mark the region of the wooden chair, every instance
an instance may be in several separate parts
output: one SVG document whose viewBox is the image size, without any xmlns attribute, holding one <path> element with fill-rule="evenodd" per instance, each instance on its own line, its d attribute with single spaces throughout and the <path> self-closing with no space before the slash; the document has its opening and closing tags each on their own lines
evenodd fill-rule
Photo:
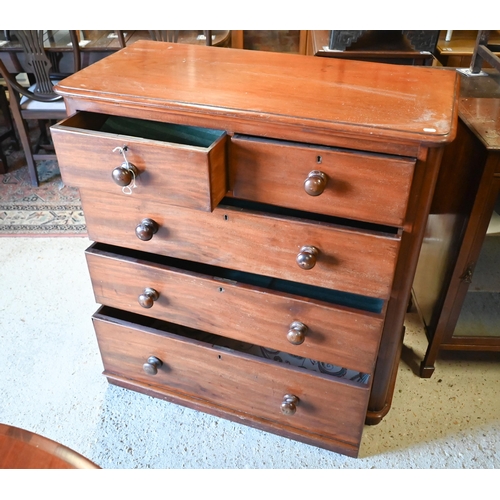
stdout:
<svg viewBox="0 0 500 500">
<path fill-rule="evenodd" d="M 57 159 L 50 138 L 49 125 L 51 121 L 60 120 L 66 117 L 66 111 L 64 103 L 61 97 L 54 93 L 53 86 L 58 80 L 54 77 L 54 72 L 53 63 L 54 59 L 50 60 L 44 48 L 43 41 L 43 31 L 39 30 L 13 31 L 12 35 L 17 37 L 23 49 L 24 55 L 24 63 L 23 67 L 33 83 L 29 88 L 20 85 L 13 74 L 9 72 L 0 60 L 0 76 L 4 78 L 9 98 L 9 106 L 25 155 L 31 182 L 34 187 L 40 186 L 36 166 L 37 160 Z M 72 48 L 74 56 L 74 72 L 80 68 L 80 54 L 76 32 L 71 32 Z M 31 143 L 27 120 L 37 120 L 40 129 L 38 138 L 34 144 Z M 58 79 L 65 75 L 57 74 Z"/>
<path fill-rule="evenodd" d="M 470 66 L 470 75 L 480 75 L 483 63 L 487 63 L 492 67 L 498 71 L 500 71 L 500 59 L 493 51 L 498 51 L 499 47 L 497 46 L 489 45 L 490 31 L 484 30 L 479 30 Z"/>
</svg>

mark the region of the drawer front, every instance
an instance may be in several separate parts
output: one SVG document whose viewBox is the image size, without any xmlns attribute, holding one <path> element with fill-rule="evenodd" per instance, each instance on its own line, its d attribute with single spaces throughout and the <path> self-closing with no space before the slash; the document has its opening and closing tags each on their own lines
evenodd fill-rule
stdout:
<svg viewBox="0 0 500 500">
<path fill-rule="evenodd" d="M 278 292 L 271 289 L 228 280 L 212 275 L 180 269 L 163 263 L 144 260 L 147 254 L 137 255 L 132 252 L 126 256 L 113 253 L 111 248 L 94 244 L 86 253 L 91 278 L 96 299 L 98 303 L 216 334 L 341 367 L 345 367 L 365 373 L 372 373 L 379 343 L 383 321 L 381 314 L 360 311 L 344 306 L 336 306 L 314 299 Z"/>
<path fill-rule="evenodd" d="M 51 131 L 63 179 L 69 185 L 81 188 L 93 189 L 123 196 L 160 201 L 174 205 L 209 211 L 215 207 L 226 193 L 226 133 L 191 127 L 175 127 L 172 132 L 168 130 L 156 132 L 153 123 L 141 120 L 132 120 L 132 126 L 124 119 L 127 126 L 107 125 L 109 120 L 121 120 L 115 117 L 81 112 L 52 127 Z M 163 136 L 167 139 L 183 141 L 188 144 L 183 144 L 103 131 L 122 129 L 130 134 L 134 132 L 153 137 Z M 115 169 L 121 169 L 120 175 L 126 186 L 118 185 L 111 175 Z M 136 167 L 136 174 L 125 176 L 126 162 Z M 159 128 L 169 125 L 158 123 Z M 191 143 L 208 145 L 191 145 Z"/>
<path fill-rule="evenodd" d="M 358 448 L 364 423 L 370 386 L 352 382 L 263 359 L 208 343 L 192 340 L 177 334 L 164 333 L 152 328 L 97 314 L 94 317 L 94 324 L 105 370 L 104 375 L 123 377 L 143 386 L 183 397 L 197 398 L 198 403 L 210 405 L 239 415 L 242 420 L 266 420 L 289 430 L 297 429 L 328 438 L 334 438 Z M 294 415 L 284 415 L 280 409 L 286 394 L 297 396 L 298 401 Z M 155 375 L 146 374 L 143 367 L 150 357 L 155 357 L 162 362 Z"/>
<path fill-rule="evenodd" d="M 125 204 L 121 198 L 111 196 L 103 197 L 100 193 L 80 190 L 89 236 L 91 240 L 162 255 L 214 265 L 277 278 L 379 298 L 389 297 L 399 245 L 399 237 L 391 235 L 349 229 L 339 226 L 248 211 L 220 205 L 211 213 L 184 209 L 177 207 L 142 201 L 136 197 L 128 197 Z M 155 222 L 157 230 L 149 241 L 143 241 L 136 236 L 136 229 L 138 225 L 144 229 L 149 221 L 142 223 L 146 218 Z M 311 265 L 316 262 L 312 269 L 302 269 L 297 263 L 297 258 Z M 311 248 L 318 250 L 316 256 Z"/>
<path fill-rule="evenodd" d="M 416 160 L 374 154 L 346 152 L 324 147 L 292 144 L 285 142 L 235 136 L 230 141 L 230 189 L 235 197 L 307 211 L 395 226 L 402 226 L 404 219 Z"/>
</svg>

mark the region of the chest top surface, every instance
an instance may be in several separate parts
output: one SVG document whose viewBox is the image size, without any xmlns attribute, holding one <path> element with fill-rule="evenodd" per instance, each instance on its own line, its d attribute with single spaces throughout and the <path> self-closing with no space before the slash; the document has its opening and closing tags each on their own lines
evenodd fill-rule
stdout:
<svg viewBox="0 0 500 500">
<path fill-rule="evenodd" d="M 117 105 L 167 110 L 171 112 L 214 116 L 227 120 L 238 120 L 304 127 L 326 131 L 367 134 L 374 138 L 393 137 L 431 145 L 450 141 L 454 137 L 456 125 L 458 76 L 455 71 L 424 67 L 403 66 L 275 53 L 146 41 L 140 41 L 100 61 L 65 79 L 56 86 L 57 92 L 65 97 Z"/>
</svg>

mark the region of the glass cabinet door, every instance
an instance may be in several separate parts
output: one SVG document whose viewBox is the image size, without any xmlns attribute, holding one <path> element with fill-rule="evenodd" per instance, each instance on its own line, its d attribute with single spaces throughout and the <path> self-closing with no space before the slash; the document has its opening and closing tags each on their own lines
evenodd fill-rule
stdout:
<svg viewBox="0 0 500 500">
<path fill-rule="evenodd" d="M 477 341 L 481 338 L 495 338 L 500 339 L 500 197 L 497 189 L 495 205 L 477 261 L 470 270 L 470 276 L 464 276 L 463 280 L 470 280 L 468 288 L 453 335 L 457 339 L 465 339 L 471 337 Z M 496 179 L 497 185 L 500 180 Z"/>
</svg>

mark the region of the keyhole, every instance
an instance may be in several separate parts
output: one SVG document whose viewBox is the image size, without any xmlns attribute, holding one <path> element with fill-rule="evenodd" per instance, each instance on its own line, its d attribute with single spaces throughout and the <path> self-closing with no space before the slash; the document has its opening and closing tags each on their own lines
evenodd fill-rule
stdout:
<svg viewBox="0 0 500 500">
<path fill-rule="evenodd" d="M 320 164 L 322 163 L 322 156 L 318 155 L 317 158 L 317 163 Z"/>
</svg>

